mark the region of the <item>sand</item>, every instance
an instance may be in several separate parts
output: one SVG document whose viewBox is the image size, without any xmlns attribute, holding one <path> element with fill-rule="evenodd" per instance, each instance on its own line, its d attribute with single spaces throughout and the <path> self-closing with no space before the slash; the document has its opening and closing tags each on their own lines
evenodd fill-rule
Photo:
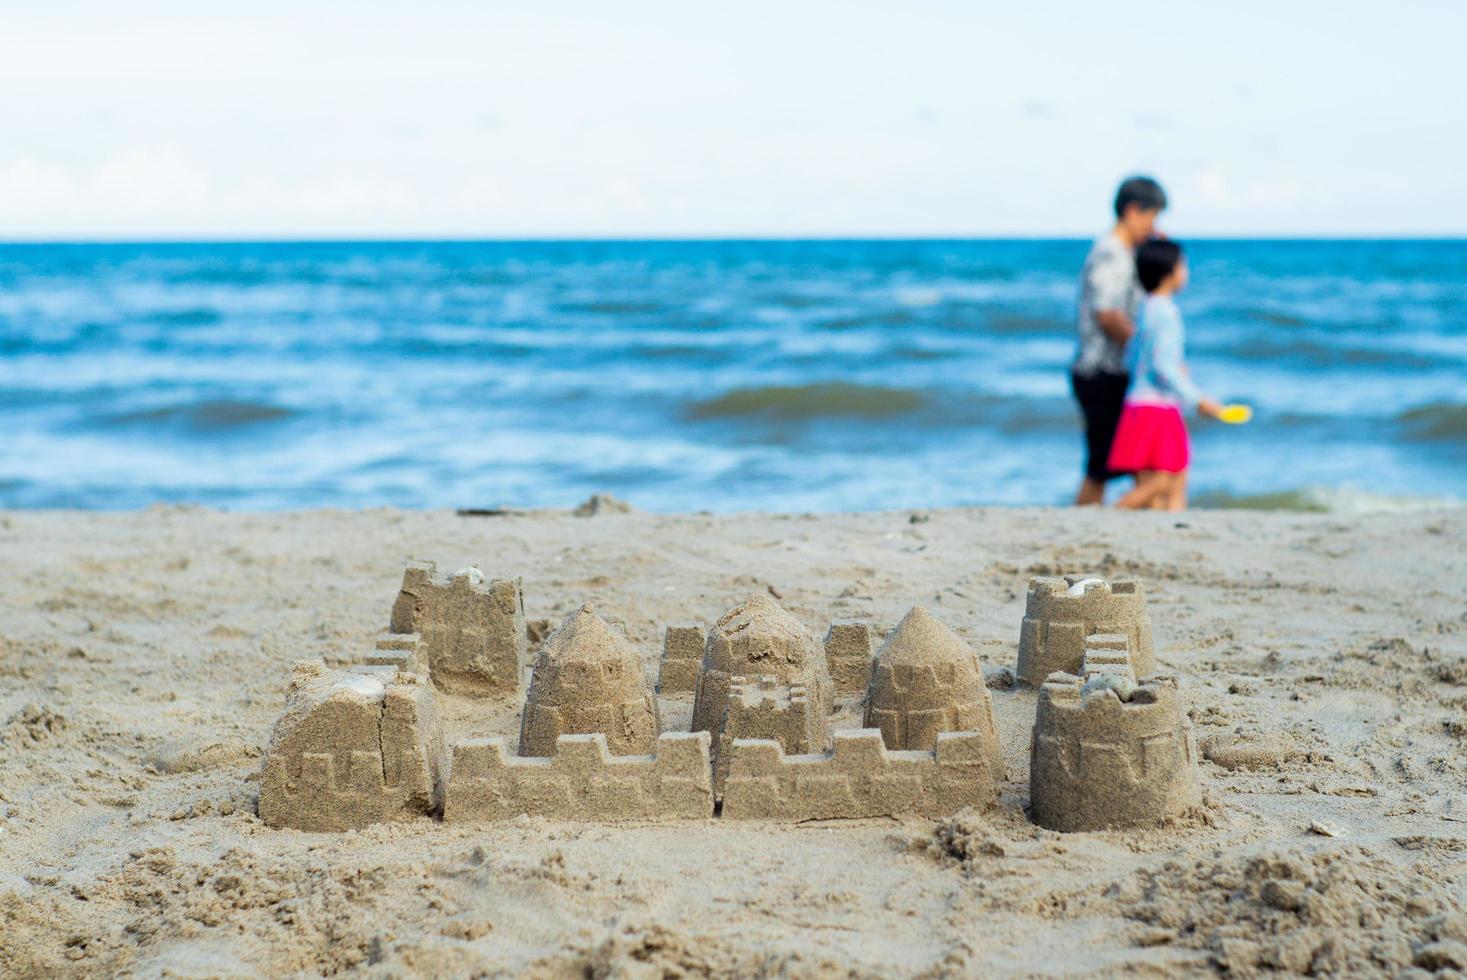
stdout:
<svg viewBox="0 0 1467 980">
<path fill-rule="evenodd" d="M 186 507 L 122 514 L 12 512 L 1 516 L 0 665 L 0 972 L 7 976 L 300 974 L 618 976 L 731 974 L 897 976 L 1282 970 L 1395 973 L 1467 967 L 1467 754 L 1467 513 L 1449 512 L 1364 516 L 1200 512 L 1181 515 L 989 509 L 835 516 L 660 516 L 599 510 L 473 517 L 389 510 L 239 516 Z M 995 809 L 943 818 L 782 824 L 733 820 L 584 824 L 525 818 L 467 826 L 420 820 L 334 834 L 268 829 L 255 814 L 260 756 L 298 659 L 359 659 L 383 632 L 409 558 L 523 579 L 527 620 L 559 622 L 584 602 L 624 629 L 653 680 L 667 624 L 712 621 L 751 591 L 768 590 L 817 637 L 835 621 L 870 621 L 882 636 L 919 602 L 985 658 L 1005 773 Z M 1069 573 L 1144 579 L 1159 669 L 1178 677 L 1201 753 L 1201 805 L 1156 829 L 1068 834 L 1039 829 L 1025 817 L 1036 692 L 1003 684 L 1014 664 L 1029 577 Z M 439 713 L 453 737 L 517 737 L 518 709 L 439 694 Z M 661 698 L 664 726 L 687 725 L 692 696 Z M 843 695 L 837 727 L 859 725 L 859 700 Z"/>
</svg>

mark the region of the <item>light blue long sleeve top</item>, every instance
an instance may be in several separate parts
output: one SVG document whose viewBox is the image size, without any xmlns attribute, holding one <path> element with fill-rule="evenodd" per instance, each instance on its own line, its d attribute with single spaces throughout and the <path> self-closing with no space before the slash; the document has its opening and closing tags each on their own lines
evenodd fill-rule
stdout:
<svg viewBox="0 0 1467 980">
<path fill-rule="evenodd" d="M 1182 317 L 1176 304 L 1170 296 L 1148 296 L 1142 305 L 1136 332 L 1127 348 L 1127 359 L 1132 380 L 1126 398 L 1128 402 L 1175 405 L 1191 409 L 1205 397 L 1184 369 L 1185 338 Z"/>
</svg>

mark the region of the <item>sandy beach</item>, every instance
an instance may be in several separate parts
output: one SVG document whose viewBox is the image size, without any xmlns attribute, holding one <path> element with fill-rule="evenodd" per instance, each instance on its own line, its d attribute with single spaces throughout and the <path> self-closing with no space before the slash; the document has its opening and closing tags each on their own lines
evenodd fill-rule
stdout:
<svg viewBox="0 0 1467 980">
<path fill-rule="evenodd" d="M 507 975 L 640 977 L 698 975 L 905 976 L 1288 971 L 1378 973 L 1467 969 L 1467 795 L 1467 510 L 1352 516 L 1211 511 L 1174 515 L 1003 508 L 835 515 L 667 515 L 536 511 L 489 517 L 391 510 L 236 515 L 186 506 L 126 513 L 6 512 L 0 522 L 0 898 L 0 975 L 13 976 Z M 407 560 L 523 578 L 527 617 L 558 622 L 585 601 L 623 628 L 653 678 L 665 625 L 714 618 L 749 592 L 768 592 L 819 636 L 834 619 L 866 619 L 884 633 L 918 602 L 979 650 L 989 677 L 1006 774 L 996 808 L 940 820 L 883 820 L 785 825 L 720 820 L 596 825 L 529 819 L 462 827 L 424 819 L 335 834 L 269 829 L 255 813 L 261 755 L 296 660 L 350 661 L 383 633 Z M 1059 835 L 1026 818 L 1034 692 L 1009 686 L 1029 577 L 1069 573 L 1144 578 L 1160 667 L 1178 676 L 1199 745 L 1203 805 L 1157 829 Z M 438 699 L 452 736 L 516 734 L 518 704 Z M 691 697 L 662 699 L 664 726 L 687 726 Z M 860 710 L 847 698 L 837 724 L 856 728 Z"/>
</svg>

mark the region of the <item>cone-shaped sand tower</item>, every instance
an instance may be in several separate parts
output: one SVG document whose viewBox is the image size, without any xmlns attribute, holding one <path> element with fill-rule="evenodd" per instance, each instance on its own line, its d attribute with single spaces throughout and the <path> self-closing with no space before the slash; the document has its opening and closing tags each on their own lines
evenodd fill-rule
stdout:
<svg viewBox="0 0 1467 980">
<path fill-rule="evenodd" d="M 867 697 L 864 727 L 881 729 L 885 746 L 895 750 L 933 750 L 938 733 L 948 731 L 972 731 L 980 733 L 989 762 L 997 772 L 1000 760 L 991 700 L 975 650 L 921 606 L 912 607 L 879 649 Z"/>
<path fill-rule="evenodd" d="M 559 735 L 604 733 L 610 752 L 617 755 L 652 754 L 660 728 L 658 709 L 635 649 L 592 610 L 588 603 L 569 616 L 545 641 L 536 661 L 523 717 L 519 749 L 520 756 L 554 756 Z"/>
<path fill-rule="evenodd" d="M 709 632 L 695 696 L 692 731 L 709 731 L 716 745 L 721 734 L 732 679 L 773 677 L 777 684 L 801 688 L 819 718 L 826 718 L 832 710 L 833 684 L 822 645 L 810 631 L 766 594 L 753 594 L 725 613 Z"/>
</svg>

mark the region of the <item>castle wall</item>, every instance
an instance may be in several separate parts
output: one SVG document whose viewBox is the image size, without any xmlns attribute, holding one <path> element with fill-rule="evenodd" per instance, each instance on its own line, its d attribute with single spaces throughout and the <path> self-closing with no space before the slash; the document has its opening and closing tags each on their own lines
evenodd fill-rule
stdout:
<svg viewBox="0 0 1467 980">
<path fill-rule="evenodd" d="M 1057 578 L 1035 578 L 1030 581 L 1020 638 L 1016 674 L 1020 682 L 1037 687 L 1053 672 L 1079 673 L 1087 637 L 1097 634 L 1121 634 L 1127 637 L 1133 666 L 1137 675 L 1145 678 L 1156 670 L 1150 620 L 1145 610 L 1144 590 L 1139 579 L 1123 579 L 1110 583 L 1085 579 L 1082 594 L 1071 594 L 1069 581 Z"/>
<path fill-rule="evenodd" d="M 987 807 L 996 802 L 996 781 L 979 736 L 965 731 L 939 734 L 934 752 L 886 750 L 878 730 L 836 731 L 832 752 L 815 755 L 787 756 L 776 741 L 734 741 L 730 771 L 724 790 L 722 815 L 727 818 L 792 821 L 912 815 L 934 818 L 949 815 L 966 806 Z"/>
<path fill-rule="evenodd" d="M 469 740 L 455 745 L 445 795 L 444 822 L 507 820 L 523 814 L 569 820 L 695 819 L 713 816 L 708 733 L 692 733 L 665 733 L 657 739 L 655 755 L 612 756 L 602 734 L 560 736 L 553 757 L 512 756 L 503 738 Z"/>
<path fill-rule="evenodd" d="M 458 574 L 446 580 L 438 578 L 433 562 L 413 563 L 405 569 L 402 586 L 391 613 L 391 631 L 396 634 L 419 634 L 427 654 L 432 683 L 444 692 L 476 697 L 506 696 L 519 692 L 526 655 L 526 630 L 520 582 L 505 580 L 477 581 L 477 575 Z"/>
</svg>

